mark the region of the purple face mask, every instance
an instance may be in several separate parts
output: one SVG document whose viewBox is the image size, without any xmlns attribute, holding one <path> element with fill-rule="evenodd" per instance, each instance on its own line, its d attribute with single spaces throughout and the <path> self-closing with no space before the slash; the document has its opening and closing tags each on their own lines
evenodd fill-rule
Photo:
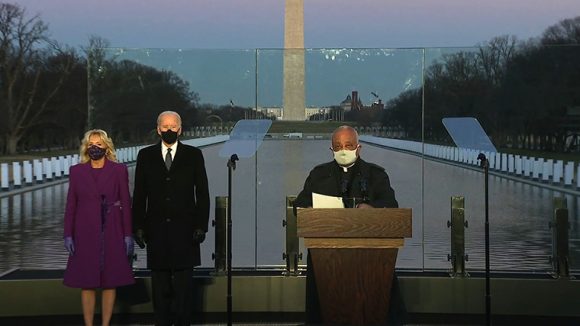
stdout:
<svg viewBox="0 0 580 326">
<path fill-rule="evenodd" d="M 99 160 L 104 157 L 106 153 L 106 149 L 101 148 L 95 145 L 91 145 L 88 149 L 88 154 L 92 161 L 93 160 Z"/>
</svg>

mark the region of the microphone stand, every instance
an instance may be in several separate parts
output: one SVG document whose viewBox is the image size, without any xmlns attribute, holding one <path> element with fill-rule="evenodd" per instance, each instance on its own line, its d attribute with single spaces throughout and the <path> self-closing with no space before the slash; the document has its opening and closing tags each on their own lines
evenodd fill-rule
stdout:
<svg viewBox="0 0 580 326">
<path fill-rule="evenodd" d="M 477 158 L 477 160 L 480 160 L 480 166 L 484 169 L 485 187 L 485 283 L 486 315 L 486 325 L 491 325 L 491 306 L 490 283 L 490 267 L 489 244 L 489 199 L 488 192 L 489 166 L 489 162 L 484 154 L 480 153 Z"/>
<path fill-rule="evenodd" d="M 228 169 L 228 193 L 227 216 L 227 249 L 226 247 L 227 255 L 227 325 L 232 326 L 232 279 L 231 281 L 232 273 L 232 205 L 232 172 L 236 167 L 236 163 L 239 159 L 237 154 L 233 154 L 228 161 L 227 165 Z"/>
</svg>

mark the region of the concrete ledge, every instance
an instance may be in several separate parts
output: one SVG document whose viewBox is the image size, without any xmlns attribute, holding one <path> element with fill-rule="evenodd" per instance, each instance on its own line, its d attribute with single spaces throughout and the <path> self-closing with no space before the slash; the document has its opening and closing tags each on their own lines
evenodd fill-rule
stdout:
<svg viewBox="0 0 580 326">
<path fill-rule="evenodd" d="M 571 318 L 580 321 L 580 311 L 577 306 L 580 301 L 580 281 L 574 279 L 556 280 L 546 276 L 524 277 L 517 275 L 513 277 L 493 277 L 491 281 L 492 309 L 493 316 L 518 316 L 522 318 L 551 317 Z M 485 312 L 485 279 L 481 277 L 451 278 L 442 273 L 431 275 L 424 273 L 399 273 L 401 288 L 409 315 L 435 315 L 480 316 Z M 79 290 L 66 288 L 60 278 L 32 279 L 5 279 L 0 279 L 0 317 L 19 317 L 80 315 L 81 311 Z M 252 275 L 233 274 L 232 294 L 234 313 L 245 314 L 285 314 L 291 316 L 299 316 L 304 312 L 305 284 L 305 276 L 291 277 L 267 275 L 256 272 Z M 227 277 L 223 276 L 195 275 L 195 305 L 194 309 L 195 313 L 219 315 L 226 312 Z M 150 279 L 146 277 L 138 277 L 140 288 L 134 288 L 131 292 L 120 288 L 115 312 L 119 314 L 152 314 L 150 298 Z"/>
</svg>

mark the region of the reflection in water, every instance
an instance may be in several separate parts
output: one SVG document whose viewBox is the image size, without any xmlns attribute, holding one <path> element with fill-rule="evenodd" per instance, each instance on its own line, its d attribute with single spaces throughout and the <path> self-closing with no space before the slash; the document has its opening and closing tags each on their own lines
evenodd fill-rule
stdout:
<svg viewBox="0 0 580 326">
<path fill-rule="evenodd" d="M 46 269 L 63 269 L 67 257 L 62 244 L 62 213 L 65 201 L 68 184 L 64 183 L 41 189 L 0 199 L 2 207 L 2 218 L 0 224 L 0 254 L 1 258 L 0 270 L 4 270 L 17 267 L 27 269 L 41 268 Z"/>
<path fill-rule="evenodd" d="M 397 266 L 403 268 L 449 269 L 450 233 L 446 223 L 450 218 L 450 197 L 456 195 L 465 196 L 466 219 L 469 223 L 466 233 L 466 252 L 469 256 L 466 269 L 484 269 L 484 217 L 483 174 L 479 171 L 459 168 L 446 164 L 427 160 L 423 161 L 420 157 L 363 144 L 362 156 L 368 161 L 377 163 L 386 168 L 401 207 L 413 208 L 413 238 L 405 240 L 405 247 L 400 251 Z M 256 157 L 240 160 L 233 176 L 233 263 L 235 267 L 272 266 L 285 266 L 282 256 L 285 243 L 285 231 L 281 223 L 285 216 L 285 196 L 299 193 L 308 172 L 315 166 L 332 159 L 327 140 L 268 140 L 263 143 Z M 553 215 L 552 198 L 562 194 L 540 187 L 491 176 L 490 181 L 490 234 L 491 266 L 493 270 L 530 271 L 544 272 L 552 269 L 547 259 L 551 254 L 551 231 L 547 226 Z M 34 269 L 63 269 L 66 265 L 67 255 L 62 242 L 63 215 L 68 187 L 68 182 L 12 196 L 0 198 L 0 272 L 13 268 Z M 212 201 L 211 213 L 213 218 L 215 196 L 227 195 L 227 159 L 218 156 L 220 145 L 204 148 Z M 578 216 L 579 197 L 566 195 L 570 212 L 570 255 L 573 270 L 580 265 L 580 224 Z M 213 230 L 210 226 L 207 239 L 202 246 L 202 266 L 213 267 L 212 255 L 214 244 Z M 145 251 L 137 249 L 138 259 L 134 266 L 145 269 Z M 133 180 L 134 165 L 128 169 Z"/>
</svg>

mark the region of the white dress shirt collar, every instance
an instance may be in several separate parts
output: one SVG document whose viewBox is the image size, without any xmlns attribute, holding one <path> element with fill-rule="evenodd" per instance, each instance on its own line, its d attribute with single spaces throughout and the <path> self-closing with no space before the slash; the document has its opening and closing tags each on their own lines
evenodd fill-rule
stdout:
<svg viewBox="0 0 580 326">
<path fill-rule="evenodd" d="M 161 141 L 162 147 L 161 145 L 162 153 L 162 157 L 164 160 L 168 148 L 171 148 L 171 153 L 172 159 L 174 159 L 177 148 L 178 142 L 176 141 L 175 143 L 168 147 L 162 142 Z"/>
</svg>

